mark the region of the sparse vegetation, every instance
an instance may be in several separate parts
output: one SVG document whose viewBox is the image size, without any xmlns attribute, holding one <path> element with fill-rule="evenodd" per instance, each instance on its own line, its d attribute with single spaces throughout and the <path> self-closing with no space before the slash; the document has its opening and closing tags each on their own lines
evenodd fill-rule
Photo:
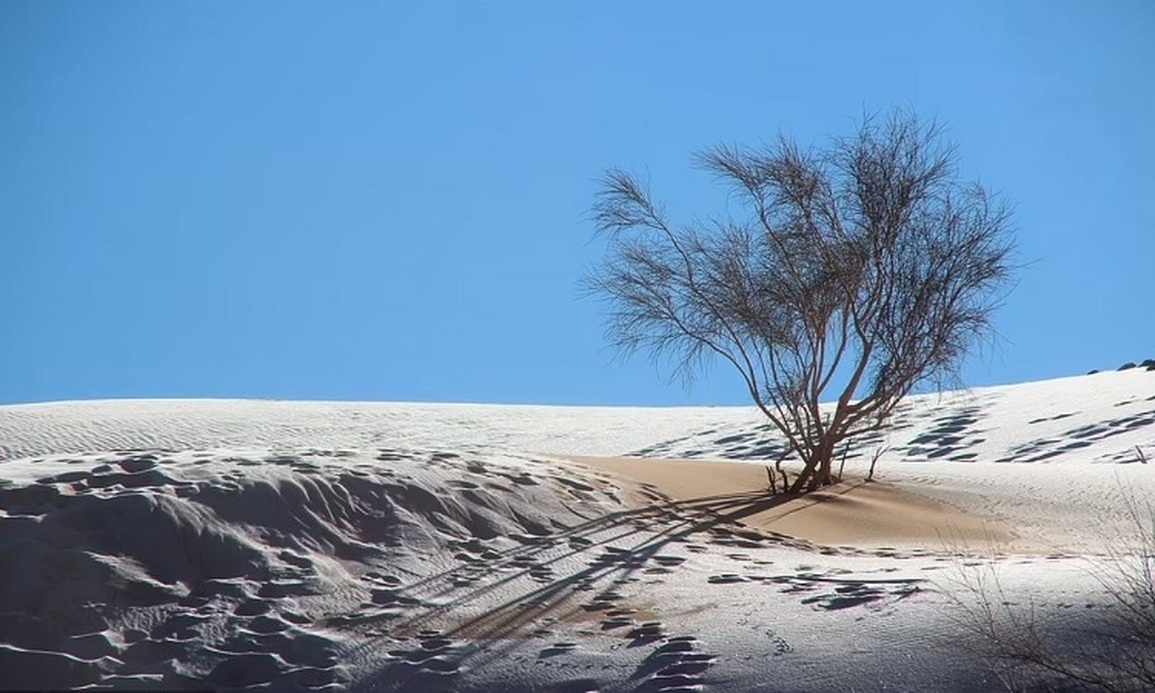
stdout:
<svg viewBox="0 0 1155 693">
<path fill-rule="evenodd" d="M 1031 605 L 1015 604 L 1004 591 L 996 567 L 989 565 L 962 569 L 955 603 L 963 615 L 959 623 L 968 631 L 979 636 L 980 651 L 1009 691 L 1043 690 L 1097 690 L 1113 692 L 1155 690 L 1155 516 L 1148 505 L 1141 513 L 1139 504 L 1132 502 L 1128 508 L 1138 531 L 1138 546 L 1118 547 L 1101 561 L 1089 563 L 1088 569 L 1103 588 L 1104 601 L 1099 607 L 1075 613 L 1059 622 L 1042 623 Z"/>
<path fill-rule="evenodd" d="M 954 149 L 942 143 L 940 129 L 898 111 L 885 118 L 867 118 L 854 135 L 837 139 L 826 149 L 805 150 L 788 138 L 758 150 L 719 146 L 699 154 L 697 162 L 730 190 L 744 216 L 678 226 L 669 220 L 638 178 L 617 169 L 608 173 L 593 208 L 596 228 L 609 237 L 608 261 L 586 279 L 589 288 L 610 303 L 609 338 L 625 353 L 641 350 L 671 360 L 677 372 L 690 377 L 705 359 L 720 359 L 738 371 L 751 398 L 804 463 L 788 490 L 811 490 L 837 481 L 832 466 L 838 444 L 878 427 L 917 384 L 952 377 L 974 341 L 988 330 L 992 313 L 1011 274 L 1008 208 L 980 185 L 959 180 Z"/>
</svg>

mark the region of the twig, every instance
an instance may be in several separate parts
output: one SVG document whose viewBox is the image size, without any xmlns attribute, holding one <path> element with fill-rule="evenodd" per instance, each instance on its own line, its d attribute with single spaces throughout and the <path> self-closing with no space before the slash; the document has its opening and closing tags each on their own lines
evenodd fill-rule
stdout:
<svg viewBox="0 0 1155 693">
<path fill-rule="evenodd" d="M 847 440 L 844 447 L 839 469 L 838 476 L 839 482 L 843 477 L 843 473 L 844 467 L 849 451 L 851 443 L 851 440 Z"/>
<path fill-rule="evenodd" d="M 868 473 L 867 481 L 873 480 L 876 464 L 882 455 L 889 450 L 889 446 L 883 446 L 876 449 L 873 454 Z"/>
</svg>

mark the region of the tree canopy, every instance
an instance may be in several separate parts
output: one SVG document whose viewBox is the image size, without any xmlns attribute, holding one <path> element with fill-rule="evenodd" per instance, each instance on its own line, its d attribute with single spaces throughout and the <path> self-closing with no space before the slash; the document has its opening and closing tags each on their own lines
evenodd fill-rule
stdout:
<svg viewBox="0 0 1155 693">
<path fill-rule="evenodd" d="M 608 337 L 616 348 L 672 358 L 678 372 L 693 373 L 705 359 L 718 358 L 738 371 L 753 401 L 805 464 L 790 490 L 812 489 L 835 481 L 830 464 L 838 444 L 879 426 L 918 383 L 953 376 L 977 339 L 990 331 L 992 315 L 1012 274 L 1009 207 L 978 183 L 959 179 L 956 149 L 943 142 L 941 128 L 896 111 L 885 117 L 865 118 L 854 135 L 834 139 L 828 147 L 805 149 L 786 137 L 761 148 L 718 146 L 697 154 L 697 164 L 730 190 L 742 215 L 713 218 L 709 223 L 673 224 L 637 177 L 616 169 L 606 173 L 592 211 L 597 230 L 608 235 L 608 256 L 586 279 L 586 286 L 609 304 Z"/>
</svg>

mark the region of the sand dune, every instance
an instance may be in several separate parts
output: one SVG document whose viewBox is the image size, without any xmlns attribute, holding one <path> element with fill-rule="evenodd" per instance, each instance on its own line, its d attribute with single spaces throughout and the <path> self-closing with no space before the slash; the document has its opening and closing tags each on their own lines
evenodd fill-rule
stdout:
<svg viewBox="0 0 1155 693">
<path fill-rule="evenodd" d="M 1030 603 L 1041 624 L 1091 617 L 1110 608 L 1101 583 L 1088 568 L 1135 527 L 1129 511 L 1136 499 L 1155 497 L 1155 468 L 1138 460 L 1155 457 L 1155 375 L 1139 370 L 911 399 L 891 427 L 859 443 L 847 459 L 847 482 L 800 499 L 768 494 L 762 460 L 780 457 L 781 445 L 750 408 L 620 409 L 389 404 L 178 401 L 81 402 L 0 407 L 0 689 L 99 687 L 123 689 L 470 691 L 898 690 L 990 690 L 998 681 L 963 645 L 951 577 L 969 565 L 995 565 L 1008 601 Z M 870 457 L 881 448 L 877 482 L 861 481 Z"/>
<path fill-rule="evenodd" d="M 973 514 L 889 483 L 848 477 L 843 483 L 799 497 L 778 496 L 777 502 L 764 502 L 765 506 L 742 514 L 738 521 L 754 528 L 831 546 L 848 545 L 863 548 L 886 546 L 958 547 L 963 546 L 1006 552 L 1050 551 L 1050 547 L 1030 547 L 1021 542 L 1014 529 L 998 518 Z M 762 465 L 721 461 L 652 459 L 623 457 L 575 457 L 573 461 L 616 474 L 620 478 L 645 484 L 667 496 L 692 503 L 742 498 L 765 500 L 769 479 Z"/>
</svg>

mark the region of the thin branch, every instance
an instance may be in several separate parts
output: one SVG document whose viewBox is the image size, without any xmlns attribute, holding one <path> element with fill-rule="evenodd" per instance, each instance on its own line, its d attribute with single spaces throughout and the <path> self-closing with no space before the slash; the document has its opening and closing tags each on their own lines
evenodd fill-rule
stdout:
<svg viewBox="0 0 1155 693">
<path fill-rule="evenodd" d="M 732 190 L 746 219 L 715 221 L 711 227 L 674 229 L 639 180 L 617 169 L 607 173 L 593 207 L 594 226 L 607 237 L 610 260 L 587 280 L 587 287 L 608 302 L 610 342 L 627 353 L 644 349 L 656 358 L 669 358 L 687 381 L 706 360 L 719 359 L 737 370 L 750 397 L 805 465 L 790 489 L 832 482 L 831 460 L 840 441 L 878 426 L 917 384 L 952 373 L 964 359 L 971 344 L 986 331 L 1010 274 L 1009 209 L 979 186 L 957 179 L 954 148 L 940 143 L 941 128 L 899 111 L 886 118 L 866 118 L 856 135 L 838 140 L 827 151 L 808 151 L 785 139 L 760 151 L 721 146 L 702 152 L 697 162 Z M 820 406 L 827 390 L 838 382 L 840 390 L 831 408 Z"/>
</svg>

